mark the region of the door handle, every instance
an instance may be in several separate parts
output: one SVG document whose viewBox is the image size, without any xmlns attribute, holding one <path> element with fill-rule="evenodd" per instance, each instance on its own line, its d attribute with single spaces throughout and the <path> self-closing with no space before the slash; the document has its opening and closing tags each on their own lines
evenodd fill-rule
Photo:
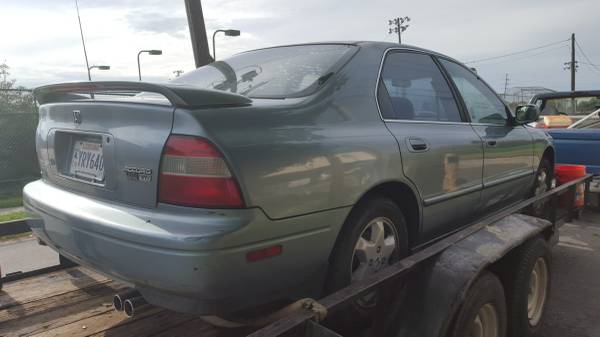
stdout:
<svg viewBox="0 0 600 337">
<path fill-rule="evenodd" d="M 428 150 L 429 148 L 427 141 L 421 138 L 414 137 L 410 137 L 408 140 L 410 147 L 409 149 L 412 149 L 412 152 L 423 152 Z"/>
<path fill-rule="evenodd" d="M 488 140 L 487 143 L 488 146 L 495 146 L 497 145 L 497 141 L 493 140 Z"/>
</svg>

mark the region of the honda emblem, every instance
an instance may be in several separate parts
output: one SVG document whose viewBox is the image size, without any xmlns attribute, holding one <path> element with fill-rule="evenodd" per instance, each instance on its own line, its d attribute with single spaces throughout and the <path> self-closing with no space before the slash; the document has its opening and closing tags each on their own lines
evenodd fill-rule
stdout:
<svg viewBox="0 0 600 337">
<path fill-rule="evenodd" d="M 81 114 L 80 110 L 73 110 L 73 119 L 75 124 L 81 124 L 82 122 Z"/>
</svg>

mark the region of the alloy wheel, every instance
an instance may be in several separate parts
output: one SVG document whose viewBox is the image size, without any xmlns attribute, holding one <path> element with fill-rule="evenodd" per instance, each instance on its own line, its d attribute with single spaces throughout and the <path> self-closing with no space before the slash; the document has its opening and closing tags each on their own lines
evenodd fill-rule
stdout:
<svg viewBox="0 0 600 337">
<path fill-rule="evenodd" d="M 534 194 L 535 196 L 540 195 L 544 193 L 548 190 L 547 178 L 548 178 L 547 172 L 545 170 L 541 170 L 538 174 L 536 178 Z M 537 216 L 543 215 L 543 212 L 546 204 L 546 200 L 541 200 L 536 202 L 532 205 L 533 209 L 533 213 Z"/>
<path fill-rule="evenodd" d="M 356 243 L 352 260 L 350 273 L 352 282 L 361 280 L 389 265 L 398 246 L 398 236 L 396 228 L 391 220 L 385 217 L 379 217 L 370 221 L 363 230 Z M 362 297 L 356 302 L 362 307 L 372 307 L 375 303 L 376 298 L 375 291 Z"/>
</svg>

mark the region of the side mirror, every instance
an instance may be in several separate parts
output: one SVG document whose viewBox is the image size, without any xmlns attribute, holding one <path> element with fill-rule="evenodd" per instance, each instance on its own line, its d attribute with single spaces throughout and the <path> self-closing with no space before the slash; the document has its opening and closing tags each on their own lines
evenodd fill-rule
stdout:
<svg viewBox="0 0 600 337">
<path fill-rule="evenodd" d="M 520 105 L 516 107 L 515 114 L 515 119 L 518 124 L 526 124 L 538 121 L 540 114 L 540 112 L 536 105 Z"/>
</svg>

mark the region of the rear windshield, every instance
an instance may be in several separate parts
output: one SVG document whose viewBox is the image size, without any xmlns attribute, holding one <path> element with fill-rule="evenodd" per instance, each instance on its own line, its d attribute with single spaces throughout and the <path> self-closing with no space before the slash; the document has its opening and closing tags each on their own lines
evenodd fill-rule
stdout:
<svg viewBox="0 0 600 337">
<path fill-rule="evenodd" d="M 254 98 L 285 98 L 306 96 L 317 90 L 319 85 L 323 83 L 335 69 L 336 64 L 352 54 L 356 47 L 351 45 L 333 44 L 331 45 L 305 45 L 271 48 L 247 52 L 222 60 L 217 61 L 187 73 L 171 82 L 174 83 L 232 92 Z"/>
</svg>

